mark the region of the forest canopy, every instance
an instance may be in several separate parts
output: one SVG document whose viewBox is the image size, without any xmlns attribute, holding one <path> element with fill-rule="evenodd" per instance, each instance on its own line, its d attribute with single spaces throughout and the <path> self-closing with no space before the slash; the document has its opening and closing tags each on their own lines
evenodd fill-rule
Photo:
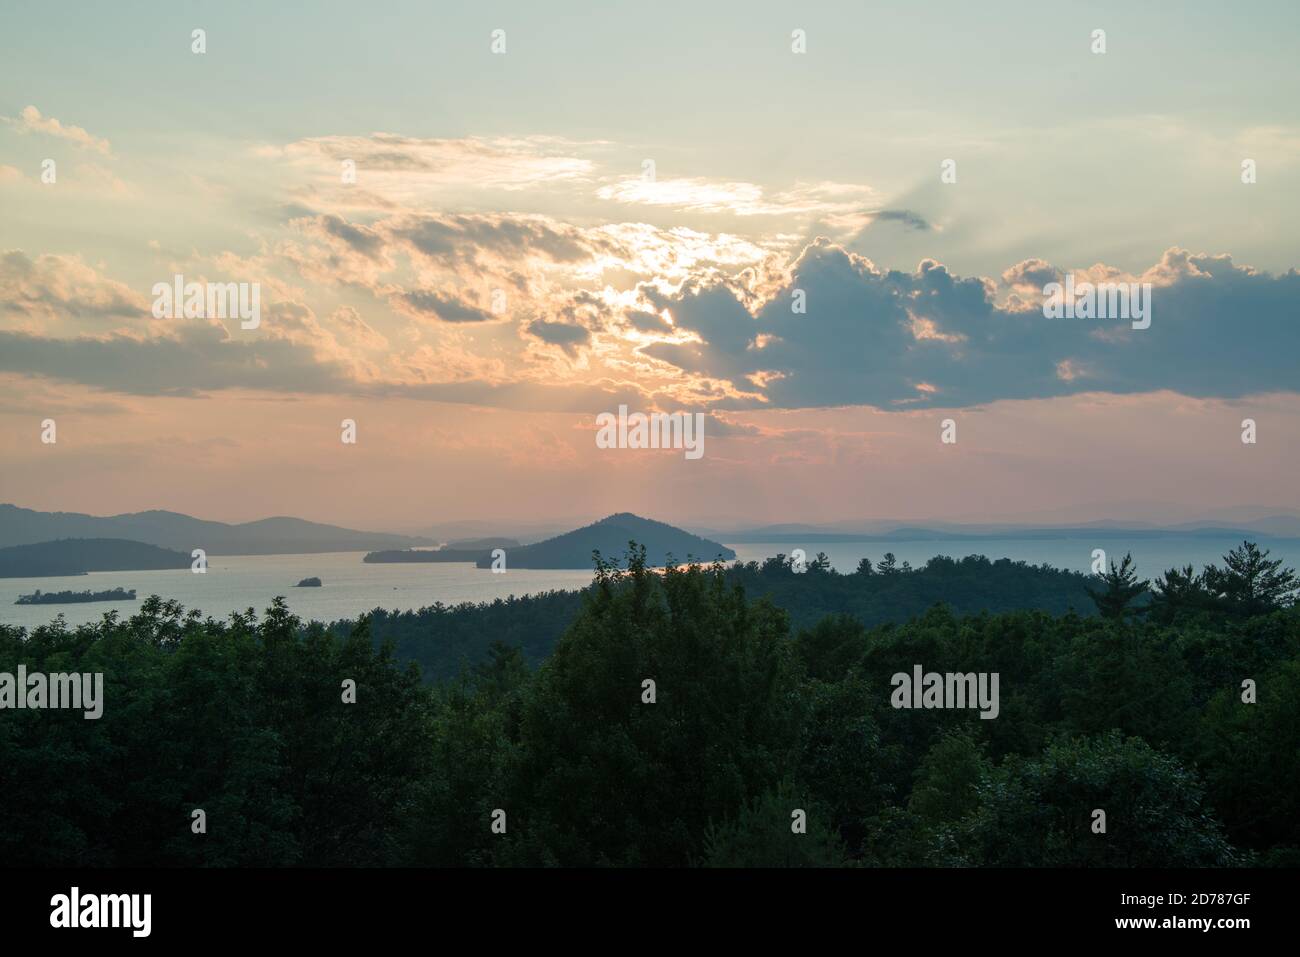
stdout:
<svg viewBox="0 0 1300 957">
<path fill-rule="evenodd" d="M 1091 579 L 1012 563 L 938 560 L 912 571 L 887 561 L 841 576 L 820 563 L 796 573 L 784 558 L 759 566 L 694 565 L 654 571 L 635 548 L 618 564 L 600 558 L 588 590 L 401 616 L 375 614 L 330 627 L 298 621 L 283 604 L 218 621 L 152 596 L 138 614 L 69 629 L 61 620 L 31 631 L 0 625 L 0 671 L 103 672 L 105 708 L 99 721 L 55 710 L 0 712 L 0 855 L 9 866 L 201 865 L 1113 866 L 1121 867 L 1300 864 L 1300 627 L 1293 574 L 1248 543 L 1200 574 L 1174 569 L 1147 583 L 1127 562 Z M 890 706 L 890 676 L 921 663 L 948 672 L 998 672 L 1002 705 L 995 721 L 968 710 L 900 710 Z M 426 621 L 439 622 L 467 664 L 430 682 L 399 654 Z M 912 612 L 943 581 L 951 599 Z M 561 621 L 555 642 L 534 639 L 535 626 Z M 194 809 L 206 812 L 206 834 L 191 830 Z M 1095 831 L 1096 810 L 1105 810 L 1106 831 Z"/>
</svg>

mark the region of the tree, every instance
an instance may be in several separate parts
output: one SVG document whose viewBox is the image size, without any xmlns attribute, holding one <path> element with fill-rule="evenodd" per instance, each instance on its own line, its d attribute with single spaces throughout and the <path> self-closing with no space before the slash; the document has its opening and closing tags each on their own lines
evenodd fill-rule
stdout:
<svg viewBox="0 0 1300 957">
<path fill-rule="evenodd" d="M 1300 849 L 1300 722 L 1300 658 L 1289 660 L 1269 672 L 1256 673 L 1258 701 L 1254 704 L 1243 704 L 1241 686 L 1226 687 L 1210 704 L 1206 714 L 1199 757 L 1215 807 L 1224 813 L 1231 838 L 1263 851 L 1277 846 Z"/>
<path fill-rule="evenodd" d="M 882 574 L 889 575 L 898 573 L 896 556 L 891 552 L 886 552 L 878 565 L 878 571 Z"/>
<path fill-rule="evenodd" d="M 523 711 L 510 805 L 510 832 L 535 843 L 527 847 L 510 837 L 497 844 L 517 863 L 556 863 L 566 866 L 621 865 L 682 866 L 699 852 L 708 823 L 736 814 L 745 801 L 773 786 L 794 762 L 799 744 L 799 672 L 785 614 L 764 601 L 749 602 L 741 589 L 728 586 L 722 566 L 667 569 L 661 575 L 645 567 L 644 552 L 629 554 L 626 571 L 599 567 L 585 606 L 537 674 Z"/>
<path fill-rule="evenodd" d="M 965 832 L 977 861 L 993 866 L 1222 867 L 1236 864 L 1238 857 L 1204 804 L 1203 789 L 1196 776 L 1174 758 L 1154 749 L 1141 740 L 1112 732 L 1098 737 L 1056 740 L 1037 759 L 1014 759 L 987 775 L 980 787 L 982 803 Z M 1105 814 L 1105 832 L 1096 831 L 1098 809 Z"/>
<path fill-rule="evenodd" d="M 855 617 L 845 614 L 832 614 L 824 617 L 812 628 L 800 630 L 795 642 L 795 648 L 804 665 L 807 674 L 813 678 L 830 681 L 839 681 L 862 658 L 867 646 L 866 630 Z"/>
<path fill-rule="evenodd" d="M 944 732 L 926 754 L 916 771 L 916 782 L 909 800 L 909 808 L 926 826 L 935 827 L 958 822 L 979 806 L 978 788 L 989 767 L 984 751 L 977 738 L 968 727 L 959 727 Z"/>
<path fill-rule="evenodd" d="M 783 782 L 741 806 L 739 812 L 718 824 L 710 824 L 704 835 L 704 852 L 700 863 L 707 867 L 744 868 L 773 867 L 839 867 L 845 865 L 847 854 L 837 834 L 825 821 L 819 810 L 787 783 Z M 803 832 L 797 833 L 792 828 L 795 811 L 803 812 Z"/>
<path fill-rule="evenodd" d="M 1268 560 L 1269 550 L 1261 551 L 1254 542 L 1244 541 L 1242 545 L 1232 550 L 1224 556 L 1225 568 L 1209 565 L 1204 572 L 1205 585 L 1230 610 L 1239 614 L 1252 615 L 1294 604 L 1300 585 L 1293 569 L 1280 570 L 1282 559 Z"/>
<path fill-rule="evenodd" d="M 857 566 L 856 573 L 865 576 L 870 576 L 875 573 L 871 561 L 868 557 L 863 557 Z"/>
<path fill-rule="evenodd" d="M 1190 564 L 1180 569 L 1170 569 L 1154 583 L 1151 617 L 1162 624 L 1171 623 L 1183 614 L 1203 611 L 1211 606 L 1212 595 L 1205 585 L 1204 576 L 1196 573 Z"/>
<path fill-rule="evenodd" d="M 1111 562 L 1109 572 L 1100 577 L 1105 587 L 1101 592 L 1087 587 L 1087 592 L 1094 602 L 1099 612 L 1103 617 L 1121 619 L 1135 612 L 1129 606 L 1138 597 L 1148 590 L 1150 583 L 1146 580 L 1138 580 L 1131 554 L 1126 554 L 1118 568 Z"/>
</svg>

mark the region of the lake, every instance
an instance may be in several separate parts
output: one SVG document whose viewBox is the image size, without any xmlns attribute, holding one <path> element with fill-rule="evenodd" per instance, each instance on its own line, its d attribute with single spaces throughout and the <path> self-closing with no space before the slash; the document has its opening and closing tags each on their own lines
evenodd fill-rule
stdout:
<svg viewBox="0 0 1300 957">
<path fill-rule="evenodd" d="M 0 622 L 32 628 L 61 614 L 72 625 L 98 620 L 106 611 L 134 614 L 145 597 L 155 593 L 217 618 L 251 607 L 262 612 L 276 595 L 284 596 L 291 610 L 302 618 L 326 621 L 354 617 L 377 607 L 405 610 L 441 603 L 478 602 L 557 589 L 577 589 L 591 583 L 591 570 L 509 570 L 503 575 L 466 564 L 364 564 L 362 552 L 297 555 L 210 557 L 207 574 L 197 575 L 188 570 L 112 572 L 49 578 L 0 579 Z M 852 572 L 864 555 L 876 562 L 887 551 L 918 568 L 934 555 L 1003 557 L 1087 572 L 1093 547 L 1106 548 L 1108 558 L 1119 559 L 1125 551 L 1132 551 L 1141 577 L 1152 578 L 1170 567 L 1221 561 L 1222 554 L 1241 542 L 1233 537 L 1172 539 L 1137 537 L 1128 542 L 1108 536 L 1102 539 L 974 539 L 901 542 L 872 540 L 826 543 L 748 543 L 731 545 L 740 560 L 757 560 L 802 547 L 810 560 L 823 550 L 839 572 Z M 23 606 L 14 605 L 17 596 L 35 591 L 101 591 L 117 587 L 137 590 L 137 601 Z M 1275 539 L 1262 544 L 1292 567 L 1300 562 L 1300 539 Z M 323 579 L 322 588 L 296 588 L 297 581 L 314 576 Z"/>
</svg>

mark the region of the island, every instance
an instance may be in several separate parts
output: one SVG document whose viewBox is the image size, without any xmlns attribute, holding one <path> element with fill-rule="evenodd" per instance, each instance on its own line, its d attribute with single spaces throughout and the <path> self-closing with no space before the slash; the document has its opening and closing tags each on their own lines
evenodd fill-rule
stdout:
<svg viewBox="0 0 1300 957">
<path fill-rule="evenodd" d="M 482 559 L 490 561 L 492 551 L 499 548 L 507 551 L 521 547 L 520 541 L 508 538 L 485 538 L 456 541 L 437 549 L 409 549 L 376 551 L 368 553 L 362 560 L 367 563 L 477 563 Z"/>
<path fill-rule="evenodd" d="M 88 591 L 76 592 L 68 590 L 57 592 L 41 592 L 38 588 L 34 593 L 27 595 L 20 595 L 14 604 L 21 605 L 34 605 L 80 603 L 104 601 L 113 601 L 136 600 L 136 593 L 135 589 L 125 590 L 119 587 L 114 589 L 97 592 Z"/>
<path fill-rule="evenodd" d="M 43 577 L 58 577 L 78 575 L 99 571 L 123 572 L 130 571 L 188 569 L 191 562 L 191 554 L 124 539 L 62 539 L 0 548 L 0 578 Z"/>
<path fill-rule="evenodd" d="M 309 577 L 301 580 L 295 587 L 321 587 L 322 583 L 321 579 L 317 577 Z"/>
<path fill-rule="evenodd" d="M 707 563 L 719 559 L 727 561 L 735 558 L 735 552 L 726 546 L 664 523 L 651 520 L 629 513 L 617 513 L 585 527 L 533 544 L 506 550 L 506 568 L 563 569 L 591 569 L 595 551 L 607 560 L 615 560 L 622 566 L 630 542 L 634 541 L 645 547 L 647 565 L 659 568 L 672 562 L 683 563 L 693 561 Z M 476 563 L 479 568 L 492 567 L 491 555 L 480 557 Z"/>
</svg>

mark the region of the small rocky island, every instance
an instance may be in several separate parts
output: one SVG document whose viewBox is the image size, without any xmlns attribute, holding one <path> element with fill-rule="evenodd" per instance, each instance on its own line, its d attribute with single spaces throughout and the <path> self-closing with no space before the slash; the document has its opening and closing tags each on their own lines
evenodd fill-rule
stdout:
<svg viewBox="0 0 1300 957">
<path fill-rule="evenodd" d="M 319 577 L 308 577 L 300 581 L 295 587 L 322 587 L 322 582 Z"/>
<path fill-rule="evenodd" d="M 136 600 L 136 590 L 125 590 L 119 587 L 114 589 L 98 592 L 87 591 L 77 592 L 68 590 L 59 592 L 42 592 L 38 589 L 32 594 L 19 596 L 14 604 L 21 605 L 32 605 L 78 603 L 106 601 Z"/>
</svg>

